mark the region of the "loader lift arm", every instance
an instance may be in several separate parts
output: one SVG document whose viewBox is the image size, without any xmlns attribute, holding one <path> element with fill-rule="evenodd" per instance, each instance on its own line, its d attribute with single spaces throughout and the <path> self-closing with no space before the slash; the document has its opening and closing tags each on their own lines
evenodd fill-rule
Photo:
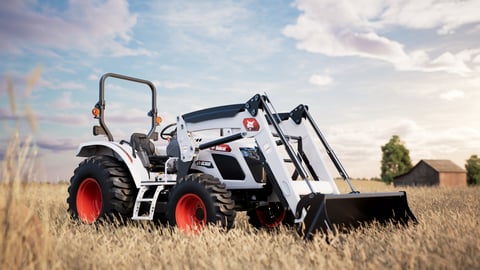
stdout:
<svg viewBox="0 0 480 270">
<path fill-rule="evenodd" d="M 294 152 L 295 151 L 289 142 L 288 143 L 289 137 L 282 130 L 279 123 L 288 120 L 289 118 L 294 121 L 297 125 L 301 124 L 303 118 L 306 118 L 312 127 L 325 148 L 328 155 L 338 172 L 347 183 L 351 189 L 351 193 L 360 193 L 353 186 L 346 171 L 333 150 L 330 146 L 311 115 L 308 110 L 308 106 L 301 104 L 299 105 L 287 115 L 285 113 L 281 114 L 275 113 L 273 112 L 274 108 L 270 108 L 269 105 L 272 106 L 267 96 L 265 95 L 256 95 L 246 103 L 250 113 L 255 117 L 259 109 L 263 109 L 269 122 L 274 128 L 290 158 L 294 164 L 296 171 L 303 180 L 305 180 L 311 191 L 311 192 L 315 192 L 308 179 L 308 173 L 302 165 L 302 160 L 298 157 L 305 156 Z M 311 172 L 312 176 L 316 179 L 316 174 L 311 167 L 307 163 L 307 167 Z"/>
<path fill-rule="evenodd" d="M 351 190 L 351 193 L 360 193 L 354 187 L 350 180 L 350 178 L 334 151 L 330 146 L 308 110 L 308 106 L 301 104 L 294 109 L 290 114 L 291 118 L 295 123 L 300 124 L 302 120 L 302 118 L 306 118 L 309 122 L 325 148 L 328 155 L 332 162 L 335 166 L 341 177 L 346 181 L 348 185 Z"/>
<path fill-rule="evenodd" d="M 268 122 L 272 125 L 278 136 L 279 137 L 295 167 L 296 171 L 299 175 L 306 183 L 311 191 L 314 192 L 314 188 L 310 184 L 308 178 L 308 174 L 304 167 L 301 164 L 299 157 L 292 146 L 289 142 L 287 137 L 281 128 L 279 124 L 282 120 L 280 116 L 272 112 L 273 108 L 274 107 L 270 108 L 271 103 L 266 95 L 255 95 L 249 102 L 254 105 L 254 106 L 258 104 L 258 109 L 252 106 L 248 106 L 252 109 L 249 110 L 252 116 L 256 116 L 259 108 L 263 109 Z M 257 103 L 257 99 L 261 101 Z"/>
</svg>

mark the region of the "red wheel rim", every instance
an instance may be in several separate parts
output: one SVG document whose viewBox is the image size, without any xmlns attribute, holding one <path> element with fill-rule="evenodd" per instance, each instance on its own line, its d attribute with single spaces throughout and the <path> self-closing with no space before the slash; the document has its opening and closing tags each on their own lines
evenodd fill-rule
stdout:
<svg viewBox="0 0 480 270">
<path fill-rule="evenodd" d="M 182 196 L 179 200 L 176 206 L 175 215 L 176 219 L 176 223 L 179 228 L 185 232 L 192 232 L 197 233 L 206 225 L 207 217 L 207 213 L 205 205 L 201 198 L 195 194 L 189 193 Z"/>
<path fill-rule="evenodd" d="M 80 219 L 85 223 L 90 224 L 97 220 L 100 214 L 102 205 L 102 194 L 101 189 L 98 183 L 94 178 L 88 178 L 83 180 L 78 189 L 76 200 L 77 212 Z"/>
<path fill-rule="evenodd" d="M 274 228 L 280 226 L 286 215 L 286 209 L 278 209 L 277 207 L 273 206 L 274 207 L 268 206 L 270 207 L 262 208 L 257 208 L 256 211 L 257 216 L 259 220 L 262 225 L 268 228 Z"/>
</svg>

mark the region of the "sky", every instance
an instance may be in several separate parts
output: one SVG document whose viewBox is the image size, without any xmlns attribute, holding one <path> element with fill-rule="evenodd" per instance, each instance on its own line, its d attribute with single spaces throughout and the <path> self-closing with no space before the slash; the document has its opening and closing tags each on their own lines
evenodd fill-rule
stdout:
<svg viewBox="0 0 480 270">
<path fill-rule="evenodd" d="M 472 154 L 480 155 L 480 11 L 480 0 L 405 0 L 401 1 L 373 0 L 223 1 L 207 0 L 203 1 L 51 0 L 3 0 L 0 5 L 0 152 L 2 157 L 12 129 L 26 118 L 25 107 L 34 112 L 37 127 L 34 131 L 27 124 L 20 124 L 21 136 L 33 135 L 38 149 L 38 179 L 49 181 L 69 180 L 81 158 L 75 157 L 79 143 L 106 139 L 92 136 L 92 126 L 98 123 L 91 117 L 91 110 L 97 101 L 99 78 L 110 71 L 152 81 L 157 89 L 157 106 L 164 125 L 174 122 L 175 116 L 202 108 L 244 102 L 257 93 L 267 93 L 278 111 L 289 111 L 301 103 L 306 105 L 351 177 L 368 178 L 380 176 L 381 147 L 394 135 L 398 135 L 408 149 L 414 164 L 422 159 L 450 159 L 461 167 Z M 148 88 L 108 79 L 106 87 L 107 122 L 112 128 L 116 140 L 130 138 L 125 127 L 147 131 L 150 123 L 147 115 L 151 101 Z M 17 108 L 13 113 L 9 103 L 8 82 L 12 82 Z M 31 90 L 27 81 L 40 74 Z"/>
</svg>

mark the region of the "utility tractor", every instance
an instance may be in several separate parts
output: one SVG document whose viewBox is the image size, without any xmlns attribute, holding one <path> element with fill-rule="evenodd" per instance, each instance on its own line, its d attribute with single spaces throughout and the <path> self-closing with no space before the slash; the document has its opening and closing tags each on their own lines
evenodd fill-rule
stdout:
<svg viewBox="0 0 480 270">
<path fill-rule="evenodd" d="M 80 145 L 77 156 L 85 158 L 76 169 L 70 181 L 68 204 L 71 215 L 82 222 L 90 224 L 114 218 L 140 220 L 156 220 L 175 226 L 186 232 L 197 232 L 209 224 L 216 224 L 228 229 L 234 226 L 236 212 L 245 210 L 250 224 L 258 228 L 272 228 L 284 224 L 297 227 L 307 240 L 317 232 L 334 232 L 341 228 L 348 229 L 369 222 L 408 224 L 417 220 L 409 208 L 405 192 L 373 193 L 361 193 L 354 188 L 347 173 L 315 122 L 306 105 L 299 105 L 288 112 L 277 113 L 267 94 L 257 94 L 243 103 L 209 108 L 176 116 L 176 122 L 165 126 L 159 134 L 156 130 L 162 120 L 157 114 L 157 100 L 155 86 L 149 81 L 113 73 L 107 73 L 100 78 L 99 99 L 91 112 L 100 124 L 93 126 L 93 135 L 105 135 L 107 140 L 88 142 Z M 144 84 L 150 88 L 152 97 L 152 107 L 148 115 L 151 119 L 150 130 L 145 133 L 133 133 L 129 139 L 115 139 L 105 123 L 105 80 L 109 77 Z M 341 194 L 324 160 L 327 155 L 348 185 L 352 192 Z"/>
</svg>

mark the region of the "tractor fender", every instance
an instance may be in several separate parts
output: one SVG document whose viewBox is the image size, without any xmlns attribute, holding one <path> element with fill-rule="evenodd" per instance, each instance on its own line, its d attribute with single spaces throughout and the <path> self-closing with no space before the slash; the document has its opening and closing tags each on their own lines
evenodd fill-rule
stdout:
<svg viewBox="0 0 480 270">
<path fill-rule="evenodd" d="M 126 144 L 121 144 L 116 142 L 106 141 L 97 141 L 93 142 L 82 143 L 79 147 L 76 156 L 81 157 L 86 157 L 97 156 L 101 155 L 112 156 L 124 162 L 128 169 L 134 181 L 137 188 L 139 188 L 142 181 L 148 181 L 149 177 L 148 173 L 139 157 L 132 155 L 132 149 L 130 145 Z"/>
</svg>

